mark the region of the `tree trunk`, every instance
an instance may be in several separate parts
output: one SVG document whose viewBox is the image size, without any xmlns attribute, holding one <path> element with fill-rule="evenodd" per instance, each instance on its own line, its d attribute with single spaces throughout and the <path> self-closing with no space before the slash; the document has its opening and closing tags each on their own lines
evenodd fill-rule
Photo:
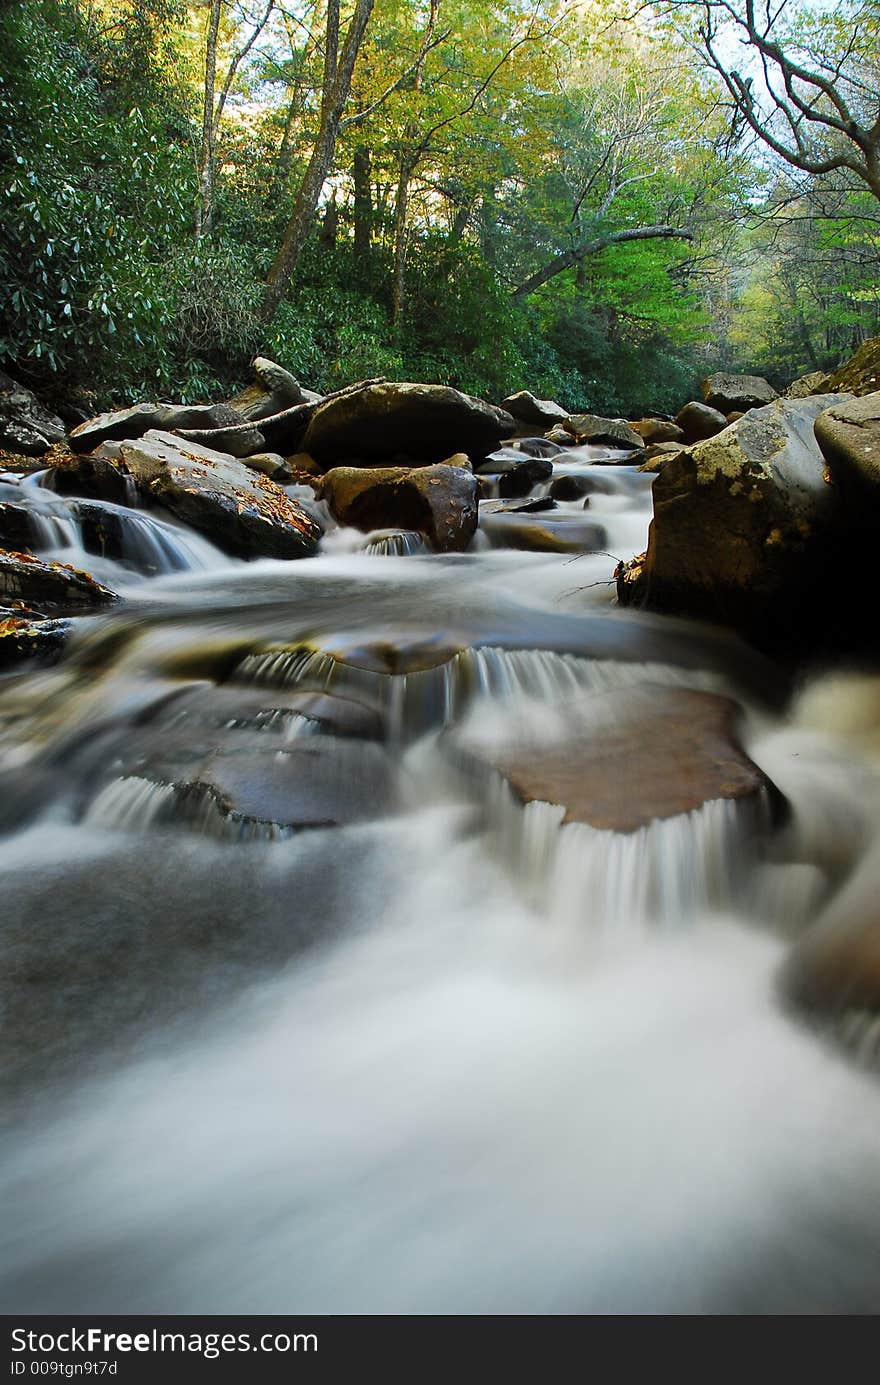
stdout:
<svg viewBox="0 0 880 1385">
<path fill-rule="evenodd" d="M 336 30 L 338 34 L 338 0 L 331 0 L 327 31 L 328 43 L 325 65 L 325 80 L 328 89 L 322 102 L 321 125 L 311 158 L 298 191 L 293 211 L 276 258 L 269 272 L 264 293 L 261 316 L 265 324 L 272 320 L 293 274 L 312 227 L 321 192 L 332 163 L 341 119 L 349 94 L 355 65 L 372 11 L 374 0 L 357 0 L 338 62 L 334 51 L 331 57 L 334 10 Z"/>
<path fill-rule="evenodd" d="M 401 162 L 394 208 L 393 272 L 392 279 L 392 321 L 397 323 L 402 313 L 405 299 L 405 280 L 407 225 L 410 183 L 414 167 L 414 160 L 404 157 Z"/>
<path fill-rule="evenodd" d="M 354 256 L 358 275 L 362 282 L 365 278 L 369 267 L 373 213 L 371 187 L 371 151 L 367 146 L 361 145 L 355 149 L 353 167 L 354 201 Z"/>
<path fill-rule="evenodd" d="M 607 233 L 557 256 L 545 267 L 531 276 L 514 291 L 514 299 L 520 300 L 528 296 L 553 277 L 578 264 L 584 259 L 614 244 L 651 239 L 680 239 L 691 241 L 695 238 L 689 230 L 665 225 L 657 225 L 648 227 L 625 229 Z"/>
<path fill-rule="evenodd" d="M 210 229 L 213 210 L 214 155 L 215 120 L 214 111 L 216 83 L 216 62 L 218 34 L 222 8 L 222 0 L 211 0 L 206 39 L 205 72 L 202 131 L 199 156 L 199 180 L 195 222 L 195 238 L 197 243 Z"/>
</svg>

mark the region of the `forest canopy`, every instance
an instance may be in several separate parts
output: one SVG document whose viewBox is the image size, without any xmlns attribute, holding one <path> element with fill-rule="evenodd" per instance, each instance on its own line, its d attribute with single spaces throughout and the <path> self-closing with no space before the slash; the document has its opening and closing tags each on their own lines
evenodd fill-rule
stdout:
<svg viewBox="0 0 880 1385">
<path fill-rule="evenodd" d="M 874 3 L 759 6 L 751 0 L 559 3 L 551 0 L 223 0 L 27 0 L 0 10 L 0 167 L 5 207 L 0 229 L 0 364 L 49 394 L 62 390 L 104 403 L 168 395 L 194 401 L 241 382 L 251 355 L 266 352 L 318 390 L 373 376 L 435 380 L 494 398 L 523 387 L 577 409 L 622 412 L 673 409 L 708 369 L 757 369 L 780 385 L 807 371 L 826 369 L 880 327 L 880 19 Z"/>
</svg>

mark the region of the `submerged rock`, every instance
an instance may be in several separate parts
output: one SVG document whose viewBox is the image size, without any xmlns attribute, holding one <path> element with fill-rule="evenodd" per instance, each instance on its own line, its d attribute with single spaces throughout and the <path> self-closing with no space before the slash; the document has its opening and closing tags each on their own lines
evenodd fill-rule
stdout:
<svg viewBox="0 0 880 1385">
<path fill-rule="evenodd" d="M 335 463 L 370 464 L 380 459 L 387 464 L 437 463 L 459 450 L 476 459 L 482 459 L 515 431 L 515 422 L 508 413 L 446 386 L 406 383 L 367 384 L 329 398 L 316 407 L 302 441 L 302 449 L 327 466 Z"/>
<path fill-rule="evenodd" d="M 778 397 L 777 392 L 764 377 L 715 373 L 702 382 L 701 388 L 706 405 L 726 415 L 735 411 L 744 413 L 754 408 L 762 407 L 771 403 Z"/>
<path fill-rule="evenodd" d="M 564 823 L 581 823 L 600 829 L 629 834 L 653 821 L 688 813 L 715 799 L 755 800 L 769 785 L 764 775 L 740 748 L 734 732 L 738 706 L 728 698 L 691 690 L 641 686 L 590 695 L 580 714 L 566 718 L 563 734 L 519 738 L 516 743 L 485 740 L 466 729 L 449 736 L 455 758 L 474 771 L 491 770 L 503 777 L 521 803 L 540 801 L 565 807 Z"/>
<path fill-rule="evenodd" d="M 757 637 L 798 638 L 813 625 L 824 602 L 822 591 L 840 524 L 839 497 L 828 483 L 825 463 L 813 433 L 813 422 L 827 407 L 844 401 L 832 395 L 799 401 L 779 400 L 763 409 L 751 411 L 720 434 L 668 459 L 653 485 L 654 511 L 647 554 L 619 570 L 618 593 L 621 603 L 721 620 Z"/>
<path fill-rule="evenodd" d="M 141 492 L 164 506 L 228 553 L 243 557 L 299 558 L 314 553 L 322 532 L 318 522 L 271 480 L 247 468 L 241 461 L 193 443 L 185 443 L 173 435 L 157 431 L 146 434 L 141 441 L 121 444 L 121 464 L 134 478 Z"/>
<path fill-rule="evenodd" d="M 582 498 L 590 493 L 593 488 L 589 477 L 573 473 L 557 476 L 552 480 L 549 491 L 551 497 L 559 501 L 573 501 Z"/>
<path fill-rule="evenodd" d="M 342 523 L 366 531 L 396 528 L 416 531 L 425 534 L 437 550 L 443 552 L 460 551 L 467 547 L 477 527 L 477 480 L 468 469 L 459 465 L 442 464 L 411 469 L 343 467 L 334 468 L 325 475 L 317 489 L 318 497 L 326 500 L 334 516 Z"/>
<path fill-rule="evenodd" d="M 581 513 L 559 513 L 555 515 L 529 514 L 520 509 L 518 513 L 513 513 L 509 507 L 495 507 L 491 501 L 481 507 L 480 525 L 493 547 L 548 553 L 573 554 L 602 551 L 607 543 L 606 531 L 601 525 L 582 517 Z"/>
<path fill-rule="evenodd" d="M 0 600 L 5 605 L 19 601 L 43 611 L 62 611 L 76 612 L 94 610 L 111 604 L 118 599 L 116 594 L 96 581 L 88 573 L 64 564 L 42 560 L 28 553 L 0 550 Z"/>
</svg>

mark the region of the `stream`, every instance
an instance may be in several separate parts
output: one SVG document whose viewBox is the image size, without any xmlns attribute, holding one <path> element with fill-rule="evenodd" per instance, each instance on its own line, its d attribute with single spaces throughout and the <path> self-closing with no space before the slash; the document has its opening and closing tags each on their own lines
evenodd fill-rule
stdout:
<svg viewBox="0 0 880 1385">
<path fill-rule="evenodd" d="M 29 505 L 36 552 L 86 569 L 124 598 L 114 610 L 78 619 L 62 661 L 0 676 L 0 829 L 4 1130 L 0 1159 L 2 1299 L 6 1313 L 867 1313 L 880 1306 L 880 1024 L 840 1043 L 787 1012 L 776 989 L 781 959 L 851 873 L 880 855 L 880 739 L 867 728 L 880 703 L 880 679 L 836 672 L 799 683 L 721 630 L 617 608 L 612 570 L 645 546 L 653 481 L 607 450 L 583 447 L 555 459 L 555 472 L 583 478 L 589 495 L 546 512 L 505 514 L 491 496 L 466 554 L 430 555 L 418 534 L 330 529 L 313 560 L 240 562 L 159 512 L 106 504 L 99 529 L 41 476 L 0 478 L 0 500 Z M 497 775 L 467 769 L 462 744 L 560 744 L 573 718 L 610 708 L 683 691 L 721 694 L 739 703 L 738 739 L 787 804 L 717 799 L 626 833 L 568 822 L 546 801 L 521 806 Z M 521 548 L 523 525 L 550 527 L 560 552 Z"/>
</svg>

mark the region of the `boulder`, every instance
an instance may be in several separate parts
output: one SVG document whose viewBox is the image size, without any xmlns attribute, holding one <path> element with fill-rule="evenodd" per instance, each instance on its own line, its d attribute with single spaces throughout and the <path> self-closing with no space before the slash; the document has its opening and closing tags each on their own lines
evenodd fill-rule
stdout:
<svg viewBox="0 0 880 1385">
<path fill-rule="evenodd" d="M 74 428 L 69 435 L 71 448 L 78 453 L 91 453 L 104 442 L 139 438 L 151 430 L 214 430 L 232 427 L 240 428 L 244 420 L 228 404 L 187 406 L 162 403 L 142 403 L 131 407 L 99 415 Z"/>
<path fill-rule="evenodd" d="M 875 521 L 880 504 L 880 391 L 835 405 L 820 414 L 815 423 L 815 436 L 827 462 L 830 476 L 853 511 L 854 524 L 857 528 Z"/>
<path fill-rule="evenodd" d="M 556 443 L 544 437 L 525 437 L 514 440 L 510 445 L 510 450 L 520 452 L 527 456 L 537 458 L 552 458 L 558 455 L 563 449 Z"/>
<path fill-rule="evenodd" d="M 122 443 L 119 466 L 133 476 L 141 494 L 161 504 L 231 555 L 246 557 L 300 558 L 314 553 L 322 530 L 313 517 L 271 480 L 248 469 L 241 461 L 160 431 L 151 431 L 138 441 Z"/>
<path fill-rule="evenodd" d="M 575 474 L 563 474 L 553 479 L 550 486 L 549 494 L 554 500 L 563 501 L 574 501 L 588 495 L 592 488 L 589 478 Z"/>
<path fill-rule="evenodd" d="M 689 401 L 676 417 L 675 422 L 682 432 L 686 445 L 714 437 L 728 426 L 726 416 L 716 409 L 696 401 Z"/>
<path fill-rule="evenodd" d="M 506 498 L 526 497 L 536 485 L 551 478 L 553 465 L 549 459 L 529 458 L 504 471 L 500 476 L 498 484 L 499 495 Z"/>
<path fill-rule="evenodd" d="M 0 601 L 5 605 L 21 602 L 40 611 L 58 611 L 73 612 L 95 610 L 113 603 L 118 599 L 112 591 L 98 583 L 88 573 L 64 564 L 42 560 L 28 553 L 0 550 Z"/>
<path fill-rule="evenodd" d="M 654 511 L 647 554 L 618 570 L 618 593 L 621 603 L 716 619 L 735 626 L 757 638 L 800 639 L 821 610 L 828 566 L 840 531 L 840 498 L 826 479 L 825 464 L 812 430 L 819 413 L 842 401 L 840 397 L 822 396 L 799 401 L 780 400 L 760 410 L 753 410 L 716 437 L 696 445 L 665 463 L 653 486 Z"/>
<path fill-rule="evenodd" d="M 646 449 L 645 459 L 638 469 L 641 473 L 659 473 L 671 458 L 679 455 L 684 449 L 680 443 L 669 442 L 653 444 Z"/>
<path fill-rule="evenodd" d="M 439 552 L 460 551 L 467 547 L 476 529 L 478 514 L 476 478 L 463 466 L 440 464 L 409 469 L 345 467 L 332 468 L 323 478 L 317 489 L 318 497 L 327 501 L 331 511 L 340 522 L 367 532 L 378 529 L 400 528 L 423 533 Z"/>
<path fill-rule="evenodd" d="M 435 463 L 458 451 L 480 460 L 498 446 L 501 440 L 515 431 L 515 422 L 509 414 L 446 386 L 407 383 L 368 384 L 327 399 L 315 409 L 302 440 L 302 448 L 326 466 L 344 461 L 368 466 L 379 459 L 391 464 Z"/>
<path fill-rule="evenodd" d="M 63 421 L 44 407 L 33 392 L 0 370 L 0 449 L 29 456 L 41 456 L 53 444 L 61 441 L 66 431 Z"/>
<path fill-rule="evenodd" d="M 119 504 L 133 504 L 136 500 L 136 488 L 133 479 L 120 463 L 119 444 L 102 444 L 93 455 L 59 451 L 50 456 L 52 467 L 52 485 L 57 494 L 82 496 L 91 499 L 104 500 Z"/>
<path fill-rule="evenodd" d="M 862 344 L 855 353 L 853 357 L 829 376 L 821 387 L 826 392 L 846 392 L 858 396 L 874 393 L 880 390 L 880 337 L 873 337 Z"/>
<path fill-rule="evenodd" d="M 251 364 L 255 382 L 230 401 L 230 405 L 238 414 L 249 422 L 254 423 L 294 406 L 319 402 L 321 396 L 304 389 L 292 374 L 281 366 L 267 358 L 257 356 Z"/>
<path fill-rule="evenodd" d="M 796 399 L 809 397 L 810 395 L 823 392 L 824 384 L 828 377 L 823 371 L 812 371 L 794 380 L 783 392 L 783 397 Z"/>
<path fill-rule="evenodd" d="M 646 447 L 658 444 L 683 441 L 684 436 L 683 430 L 673 422 L 659 419 L 649 418 L 632 423 L 632 428 L 642 439 Z"/>
<path fill-rule="evenodd" d="M 630 425 L 627 420 L 620 418 L 607 418 L 590 414 L 580 414 L 568 417 L 565 425 L 568 431 L 573 434 L 578 443 L 592 443 L 618 448 L 637 450 L 643 448 L 643 439 Z"/>
<path fill-rule="evenodd" d="M 711 375 L 701 383 L 701 389 L 705 403 L 725 414 L 735 411 L 744 412 L 770 404 L 778 397 L 777 392 L 764 377 L 719 373 Z"/>
<path fill-rule="evenodd" d="M 449 733 L 448 741 L 457 760 L 477 774 L 491 770 L 503 777 L 521 803 L 545 802 L 565 807 L 564 823 L 581 823 L 599 829 L 629 834 L 656 820 L 685 814 L 717 799 L 754 801 L 769 785 L 763 774 L 741 749 L 736 736 L 737 705 L 729 699 L 705 692 L 659 686 L 641 686 L 591 694 L 580 711 L 563 716 L 562 734 L 521 734 L 515 739 L 485 741 L 466 729 Z"/>
<path fill-rule="evenodd" d="M 522 390 L 506 398 L 502 403 L 501 408 L 511 415 L 518 421 L 529 424 L 536 424 L 548 429 L 558 423 L 564 424 L 568 416 L 567 411 L 553 401 L 538 399 L 528 391 Z"/>
<path fill-rule="evenodd" d="M 558 425 L 554 425 L 554 427 L 548 430 L 545 436 L 547 441 L 555 443 L 561 449 L 566 449 L 571 447 L 575 442 L 575 436 L 566 426 Z"/>
</svg>

